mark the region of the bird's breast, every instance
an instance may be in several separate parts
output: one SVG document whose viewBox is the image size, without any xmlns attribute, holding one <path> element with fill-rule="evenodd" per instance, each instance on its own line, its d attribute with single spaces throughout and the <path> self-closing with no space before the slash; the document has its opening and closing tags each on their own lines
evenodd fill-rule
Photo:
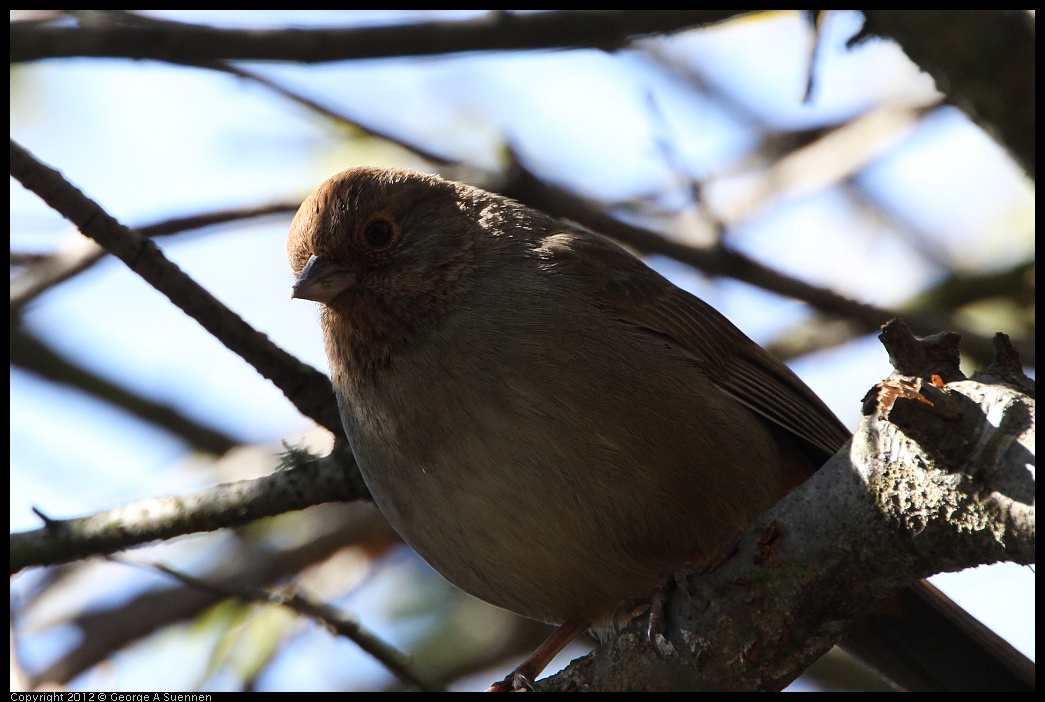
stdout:
<svg viewBox="0 0 1045 702">
<path fill-rule="evenodd" d="M 761 422 L 739 404 L 718 392 L 671 347 L 632 330 L 554 317 L 539 319 L 506 311 L 499 319 L 476 320 L 465 316 L 440 328 L 381 367 L 335 379 L 345 427 L 362 473 L 379 507 L 408 544 L 447 579 L 484 600 L 528 616 L 549 621 L 594 621 L 607 615 L 624 596 L 644 593 L 663 570 L 716 550 L 772 501 L 777 457 Z"/>
</svg>

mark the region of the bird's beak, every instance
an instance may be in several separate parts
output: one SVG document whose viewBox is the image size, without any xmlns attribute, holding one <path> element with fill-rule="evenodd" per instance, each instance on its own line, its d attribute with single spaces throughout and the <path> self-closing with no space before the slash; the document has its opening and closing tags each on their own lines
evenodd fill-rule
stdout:
<svg viewBox="0 0 1045 702">
<path fill-rule="evenodd" d="M 354 273 L 326 259 L 315 256 L 311 256 L 294 283 L 292 290 L 292 298 L 305 299 L 327 304 L 345 290 L 355 285 L 356 277 Z"/>
</svg>

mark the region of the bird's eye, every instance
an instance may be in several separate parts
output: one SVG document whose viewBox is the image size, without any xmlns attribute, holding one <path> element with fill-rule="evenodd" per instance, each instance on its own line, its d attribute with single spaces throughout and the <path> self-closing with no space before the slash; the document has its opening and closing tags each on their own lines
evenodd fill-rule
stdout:
<svg viewBox="0 0 1045 702">
<path fill-rule="evenodd" d="M 395 231 L 394 226 L 388 221 L 384 219 L 374 219 L 366 224 L 363 232 L 366 243 L 373 247 L 378 248 L 386 246 L 392 241 Z"/>
</svg>

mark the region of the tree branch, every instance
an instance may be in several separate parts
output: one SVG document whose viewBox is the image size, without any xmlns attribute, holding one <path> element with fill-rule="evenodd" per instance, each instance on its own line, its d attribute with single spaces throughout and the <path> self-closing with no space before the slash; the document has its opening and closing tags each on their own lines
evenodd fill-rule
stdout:
<svg viewBox="0 0 1045 702">
<path fill-rule="evenodd" d="M 347 443 L 340 440 L 328 456 L 318 459 L 303 451 L 290 449 L 284 457 L 284 469 L 262 478 L 215 486 L 189 495 L 147 499 L 85 517 L 65 520 L 52 520 L 38 511 L 46 526 L 36 530 L 12 534 L 10 538 L 10 566 L 12 575 L 27 567 L 65 563 L 94 555 L 107 554 L 154 541 L 194 533 L 244 525 L 264 517 L 273 516 L 327 502 L 348 501 L 369 498 L 369 493 L 362 481 Z"/>
<path fill-rule="evenodd" d="M 343 431 L 329 379 L 323 374 L 284 351 L 234 313 L 166 258 L 153 241 L 119 223 L 100 206 L 67 181 L 60 172 L 43 164 L 11 139 L 10 154 L 11 175 L 79 229 L 85 235 L 93 239 L 168 298 L 232 351 L 252 365 L 261 375 L 274 383 L 301 412 L 338 436 Z"/>
<path fill-rule="evenodd" d="M 156 426 L 187 442 L 193 449 L 220 456 L 238 444 L 236 440 L 224 433 L 195 421 L 174 407 L 147 399 L 103 378 L 62 355 L 38 338 L 12 323 L 10 331 L 10 361 L 12 365 L 51 381 L 64 384 L 91 395 L 108 404 Z"/>
<path fill-rule="evenodd" d="M 106 256 L 107 252 L 93 243 L 80 240 L 80 245 L 61 249 L 37 259 L 20 272 L 11 276 L 10 308 L 15 315 L 42 293 L 88 269 Z M 268 205 L 220 210 L 173 218 L 134 228 L 137 233 L 148 238 L 167 236 L 221 224 L 239 222 L 249 219 L 276 214 L 294 214 L 300 203 L 276 203 Z"/>
<path fill-rule="evenodd" d="M 638 621 L 586 657 L 537 685 L 540 690 L 778 690 L 785 687 L 885 599 L 931 574 L 1001 561 L 1029 564 L 1035 561 L 1034 516 L 1034 440 L 1033 399 L 1003 383 L 962 379 L 946 384 L 895 374 L 877 390 L 853 440 L 809 480 L 750 525 L 722 567 L 688 578 L 688 592 L 675 592 L 669 603 L 669 623 L 661 658 L 651 648 Z M 906 353 L 895 345 L 890 353 L 896 358 Z"/>
<path fill-rule="evenodd" d="M 991 11 L 977 10 L 865 10 L 866 23 L 860 34 L 851 41 L 857 43 L 869 35 L 879 35 L 895 40 L 915 63 L 932 75 L 940 89 L 975 122 L 996 138 L 1031 177 L 1035 178 L 1035 18 L 1026 10 Z"/>
<path fill-rule="evenodd" d="M 342 29 L 231 30 L 169 22 L 162 24 L 135 24 L 68 27 L 33 23 L 12 23 L 10 30 L 10 59 L 11 63 L 80 56 L 162 60 L 179 63 L 221 60 L 262 60 L 312 63 L 371 58 L 451 54 L 459 52 L 581 48 L 617 49 L 638 36 L 675 32 L 719 22 L 750 11 L 731 10 L 619 10 L 572 10 L 534 13 L 492 12 L 478 19 Z"/>
</svg>

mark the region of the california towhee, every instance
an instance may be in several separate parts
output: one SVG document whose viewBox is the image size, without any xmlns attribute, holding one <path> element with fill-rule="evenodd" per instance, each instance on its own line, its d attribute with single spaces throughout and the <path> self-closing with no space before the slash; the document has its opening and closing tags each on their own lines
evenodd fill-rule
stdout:
<svg viewBox="0 0 1045 702">
<path fill-rule="evenodd" d="M 355 168 L 331 178 L 305 200 L 292 223 L 287 248 L 296 297 L 321 302 L 325 345 L 347 438 L 375 502 L 408 544 L 451 583 L 488 602 L 532 618 L 563 625 L 550 649 L 559 648 L 585 628 L 606 625 L 622 599 L 649 592 L 663 571 L 711 558 L 754 518 L 814 471 L 848 439 L 849 431 L 797 376 L 704 302 L 675 286 L 628 252 L 599 235 L 570 226 L 516 202 L 466 185 L 406 170 Z M 546 662 L 544 649 L 520 668 L 520 675 L 536 675 Z"/>
</svg>

